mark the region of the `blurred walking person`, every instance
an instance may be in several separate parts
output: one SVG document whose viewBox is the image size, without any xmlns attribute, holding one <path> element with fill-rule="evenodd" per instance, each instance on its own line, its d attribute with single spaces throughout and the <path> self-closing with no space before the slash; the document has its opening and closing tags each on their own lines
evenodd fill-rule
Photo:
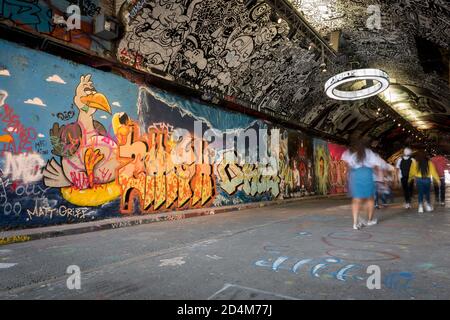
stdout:
<svg viewBox="0 0 450 320">
<path fill-rule="evenodd" d="M 387 167 L 386 166 L 386 170 L 384 170 L 384 175 L 385 181 L 384 188 L 383 192 L 387 203 L 394 203 L 394 195 L 392 190 L 394 187 L 394 181 L 398 181 L 396 180 L 395 179 L 395 174 L 396 170 L 394 166 L 389 163 L 386 163 Z"/>
<path fill-rule="evenodd" d="M 345 161 L 348 167 L 349 177 L 349 191 L 352 198 L 353 229 L 358 230 L 365 225 L 371 226 L 376 224 L 378 222 L 373 219 L 374 211 L 374 199 L 375 191 L 374 174 L 379 160 L 377 155 L 365 146 L 363 142 L 359 140 L 352 143 L 349 149 L 344 152 L 342 156 L 342 160 Z M 368 214 L 368 221 L 366 222 L 359 217 L 359 211 L 365 203 Z"/>
<path fill-rule="evenodd" d="M 440 182 L 439 176 L 434 165 L 428 157 L 423 151 L 419 151 L 416 155 L 415 162 L 412 163 L 409 175 L 409 182 L 415 179 L 418 192 L 418 212 L 423 214 L 424 210 L 424 199 L 425 201 L 425 210 L 428 212 L 433 211 L 430 199 L 430 191 L 432 179 L 439 186 Z"/>
<path fill-rule="evenodd" d="M 380 208 L 380 199 L 381 201 L 381 206 L 386 207 L 387 203 L 386 197 L 387 189 L 387 184 L 385 174 L 385 172 L 388 168 L 388 164 L 378 155 L 377 154 L 378 160 L 378 165 L 377 163 L 378 170 L 374 171 L 375 193 L 375 208 L 378 209 Z"/>
<path fill-rule="evenodd" d="M 445 204 L 445 170 L 450 170 L 450 163 L 449 161 L 446 157 L 439 155 L 432 158 L 431 159 L 431 160 L 435 167 L 440 179 L 440 186 L 436 184 L 434 184 L 436 203 L 438 203 L 442 206 L 446 205 Z"/>
<path fill-rule="evenodd" d="M 409 209 L 411 208 L 411 202 L 413 190 L 413 182 L 409 182 L 409 177 L 410 169 L 415 160 L 412 157 L 412 150 L 409 148 L 405 148 L 402 157 L 398 159 L 397 164 L 396 162 L 396 167 L 399 171 L 399 176 L 401 184 L 403 191 L 405 203 L 404 204 L 404 208 Z"/>
</svg>

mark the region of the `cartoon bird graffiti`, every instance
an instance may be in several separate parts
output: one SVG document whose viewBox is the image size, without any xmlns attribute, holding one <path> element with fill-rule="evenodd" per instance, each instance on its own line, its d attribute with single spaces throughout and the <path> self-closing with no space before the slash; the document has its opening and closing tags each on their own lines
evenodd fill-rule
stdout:
<svg viewBox="0 0 450 320">
<path fill-rule="evenodd" d="M 93 118 L 98 109 L 111 114 L 111 107 L 107 99 L 103 94 L 96 91 L 91 80 L 91 75 L 82 76 L 75 91 L 74 104 L 79 112 L 77 122 L 61 125 L 54 123 L 50 133 L 50 137 L 53 148 L 52 153 L 61 158 L 60 164 L 53 157 L 47 164 L 43 173 L 45 186 L 61 188 L 61 192 L 64 198 L 73 204 L 81 206 L 97 206 L 108 202 L 120 196 L 120 189 L 115 180 L 118 163 L 117 158 L 117 144 L 108 134 L 104 126 Z"/>
</svg>

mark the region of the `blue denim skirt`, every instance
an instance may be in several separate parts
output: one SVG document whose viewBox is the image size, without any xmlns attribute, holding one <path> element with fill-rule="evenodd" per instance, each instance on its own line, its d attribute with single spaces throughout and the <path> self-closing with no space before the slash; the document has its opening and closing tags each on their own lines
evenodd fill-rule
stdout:
<svg viewBox="0 0 450 320">
<path fill-rule="evenodd" d="M 374 172 L 372 168 L 364 167 L 359 168 L 350 170 L 349 179 L 349 188 L 350 194 L 352 198 L 369 198 L 374 196 L 375 192 L 375 185 L 373 177 Z"/>
</svg>

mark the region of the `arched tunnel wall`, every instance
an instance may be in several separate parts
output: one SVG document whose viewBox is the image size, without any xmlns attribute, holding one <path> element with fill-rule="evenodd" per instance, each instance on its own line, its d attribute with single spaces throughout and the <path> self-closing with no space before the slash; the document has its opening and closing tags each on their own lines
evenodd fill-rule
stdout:
<svg viewBox="0 0 450 320">
<path fill-rule="evenodd" d="M 140 86 L 116 75 L 73 63 L 58 57 L 0 40 L 1 61 L 0 90 L 0 230 L 80 222 L 132 214 L 150 214 L 162 211 L 221 206 L 321 194 L 346 193 L 346 171 L 339 157 L 346 148 L 273 123 L 183 98 L 156 88 Z M 260 162 L 242 164 L 238 159 L 227 159 L 227 154 L 252 157 L 267 145 L 266 159 L 274 166 L 264 165 Z M 257 146 L 228 143 L 254 134 Z M 174 149 L 184 161 L 177 164 L 170 159 Z M 174 135 L 181 127 L 185 133 L 177 145 Z M 276 137 L 279 137 L 279 149 L 275 148 Z M 206 154 L 205 150 L 213 150 L 216 154 Z M 262 170 L 275 167 L 276 171 Z M 208 140 L 211 135 L 216 139 Z"/>
</svg>

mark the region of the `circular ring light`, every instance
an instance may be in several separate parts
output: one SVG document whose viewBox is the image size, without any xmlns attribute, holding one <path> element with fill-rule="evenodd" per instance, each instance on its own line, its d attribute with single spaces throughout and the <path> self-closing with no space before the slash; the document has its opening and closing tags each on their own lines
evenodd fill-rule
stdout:
<svg viewBox="0 0 450 320">
<path fill-rule="evenodd" d="M 349 101 L 363 99 L 379 94 L 388 88 L 390 84 L 389 81 L 389 77 L 387 73 L 378 69 L 357 69 L 344 72 L 331 77 L 325 84 L 325 91 L 328 97 L 337 100 L 347 100 Z M 375 83 L 371 86 L 363 89 L 352 91 L 346 91 L 335 89 L 339 86 L 349 82 L 359 81 L 362 80 L 373 80 Z"/>
</svg>

